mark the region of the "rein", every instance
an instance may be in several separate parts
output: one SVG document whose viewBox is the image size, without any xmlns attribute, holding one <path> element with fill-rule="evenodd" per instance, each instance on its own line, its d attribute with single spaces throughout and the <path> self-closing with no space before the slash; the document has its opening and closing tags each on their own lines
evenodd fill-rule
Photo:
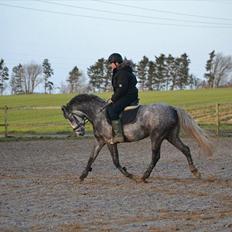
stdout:
<svg viewBox="0 0 232 232">
<path fill-rule="evenodd" d="M 113 103 L 109 103 L 107 102 L 97 113 L 97 114 L 101 113 L 104 109 L 107 109 L 105 108 L 111 104 Z"/>
</svg>

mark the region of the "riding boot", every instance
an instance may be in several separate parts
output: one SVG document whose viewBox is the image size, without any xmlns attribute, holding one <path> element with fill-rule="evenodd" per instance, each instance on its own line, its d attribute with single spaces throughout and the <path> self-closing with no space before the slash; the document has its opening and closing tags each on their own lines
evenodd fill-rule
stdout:
<svg viewBox="0 0 232 232">
<path fill-rule="evenodd" d="M 114 136 L 112 140 L 112 144 L 117 143 L 124 142 L 123 132 L 122 131 L 122 127 L 120 119 L 118 120 L 112 120 L 112 126 L 114 134 Z"/>
</svg>

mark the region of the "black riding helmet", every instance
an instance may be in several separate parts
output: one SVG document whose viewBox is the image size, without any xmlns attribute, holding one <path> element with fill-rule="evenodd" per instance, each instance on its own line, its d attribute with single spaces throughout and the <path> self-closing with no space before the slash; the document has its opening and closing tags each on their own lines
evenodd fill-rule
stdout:
<svg viewBox="0 0 232 232">
<path fill-rule="evenodd" d="M 118 53 L 114 53 L 110 55 L 108 59 L 108 61 L 110 64 L 113 63 L 117 63 L 121 64 L 123 61 L 123 60 L 122 56 Z"/>
</svg>

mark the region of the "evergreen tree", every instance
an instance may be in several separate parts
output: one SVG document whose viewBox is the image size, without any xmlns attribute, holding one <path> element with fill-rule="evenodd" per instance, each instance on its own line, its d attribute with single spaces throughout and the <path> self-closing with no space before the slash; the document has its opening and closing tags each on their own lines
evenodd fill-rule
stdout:
<svg viewBox="0 0 232 232">
<path fill-rule="evenodd" d="M 20 63 L 18 66 L 14 66 L 12 70 L 11 80 L 10 84 L 11 86 L 11 90 L 12 94 L 20 94 L 24 93 L 23 87 L 24 85 L 24 70 L 22 65 Z"/>
<path fill-rule="evenodd" d="M 211 89 L 213 87 L 214 83 L 213 66 L 214 68 L 214 59 L 216 55 L 215 56 L 215 52 L 214 50 L 210 53 L 209 54 L 209 59 L 207 60 L 206 67 L 206 74 L 205 72 L 204 76 L 206 79 L 208 83 L 208 85 Z"/>
<path fill-rule="evenodd" d="M 179 63 L 180 61 L 178 57 L 176 58 L 174 58 L 173 63 L 171 65 L 171 85 L 170 90 L 172 90 L 176 89 L 178 81 L 178 75 Z"/>
<path fill-rule="evenodd" d="M 42 66 L 43 67 L 44 81 L 44 90 L 46 95 L 47 91 L 48 88 L 50 94 L 51 92 L 51 91 L 53 87 L 53 82 L 49 81 L 49 78 L 54 74 L 53 72 L 53 68 L 52 70 L 51 65 L 48 60 L 49 59 L 44 59 Z"/>
<path fill-rule="evenodd" d="M 160 90 L 164 88 L 166 76 L 166 66 L 165 62 L 166 58 L 164 54 L 160 54 L 160 56 L 158 57 L 156 57 L 156 74 L 154 82 L 157 90 Z"/>
<path fill-rule="evenodd" d="M 165 80 L 164 86 L 165 84 L 165 89 L 168 90 L 172 88 L 170 87 L 174 85 L 170 85 L 172 84 L 173 77 L 175 76 L 174 72 L 175 74 L 175 59 L 170 53 L 167 58 L 166 56 L 165 63 L 166 65 Z"/>
<path fill-rule="evenodd" d="M 47 84 L 47 86 L 46 86 L 48 90 L 49 94 L 51 94 L 53 89 L 54 83 L 50 81 L 48 81 Z"/>
<path fill-rule="evenodd" d="M 148 67 L 149 59 L 145 56 L 144 55 L 142 59 L 137 65 L 137 71 L 138 81 L 140 85 L 140 89 L 145 90 L 147 86 L 146 85 L 148 77 Z"/>
<path fill-rule="evenodd" d="M 155 82 L 156 70 L 156 66 L 154 62 L 153 61 L 149 61 L 147 65 L 148 66 L 147 77 L 146 85 L 147 89 L 151 91 L 152 89 L 153 91 L 153 85 Z"/>
<path fill-rule="evenodd" d="M 90 79 L 90 85 L 92 88 L 94 92 L 101 91 L 101 89 L 103 85 L 104 66 L 104 58 L 99 58 L 96 63 L 88 68 L 87 73 Z"/>
<path fill-rule="evenodd" d="M 9 77 L 8 79 L 9 75 L 8 71 L 9 71 L 7 67 L 6 67 L 3 59 L 1 59 L 0 62 L 0 92 L 1 96 L 3 94 L 4 86 L 5 81 L 9 79 Z"/>
<path fill-rule="evenodd" d="M 96 63 L 88 68 L 87 71 L 90 81 L 89 83 L 91 87 L 94 92 L 99 91 L 106 91 L 110 89 L 111 70 L 110 70 L 108 62 L 103 58 L 99 58 Z"/>
<path fill-rule="evenodd" d="M 79 83 L 79 79 L 81 75 L 82 75 L 80 71 L 77 67 L 76 65 L 72 70 L 72 71 L 69 72 L 69 76 L 67 80 L 68 83 L 69 81 L 70 89 L 70 93 L 72 93 L 77 92 Z"/>
<path fill-rule="evenodd" d="M 112 90 L 111 81 L 112 71 L 110 67 L 107 58 L 104 62 L 104 91 L 108 91 Z"/>
<path fill-rule="evenodd" d="M 189 67 L 190 61 L 186 53 L 182 54 L 179 59 L 178 57 L 176 60 L 176 62 L 177 66 L 178 64 L 177 73 L 177 77 L 176 84 L 179 89 L 182 89 L 188 85 L 190 81 L 189 72 Z"/>
<path fill-rule="evenodd" d="M 96 92 L 100 90 L 101 82 L 102 84 L 102 80 L 103 79 L 99 78 L 98 70 L 96 66 L 97 65 L 91 65 L 87 70 L 87 74 L 90 80 L 89 82 L 91 90 L 94 92 Z"/>
</svg>

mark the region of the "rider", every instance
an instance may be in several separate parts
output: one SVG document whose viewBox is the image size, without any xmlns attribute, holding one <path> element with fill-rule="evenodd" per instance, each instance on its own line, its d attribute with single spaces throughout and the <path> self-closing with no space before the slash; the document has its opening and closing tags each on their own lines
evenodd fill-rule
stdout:
<svg viewBox="0 0 232 232">
<path fill-rule="evenodd" d="M 114 130 L 114 136 L 112 142 L 113 143 L 123 142 L 124 140 L 121 122 L 119 118 L 120 113 L 122 112 L 124 108 L 134 102 L 138 102 L 138 90 L 136 86 L 137 80 L 133 73 L 132 66 L 132 62 L 123 59 L 121 55 L 117 53 L 114 53 L 109 56 L 108 61 L 113 71 L 112 78 L 113 94 L 108 101 L 111 103 L 107 108 L 108 115 L 112 122 L 113 132 Z"/>
</svg>

